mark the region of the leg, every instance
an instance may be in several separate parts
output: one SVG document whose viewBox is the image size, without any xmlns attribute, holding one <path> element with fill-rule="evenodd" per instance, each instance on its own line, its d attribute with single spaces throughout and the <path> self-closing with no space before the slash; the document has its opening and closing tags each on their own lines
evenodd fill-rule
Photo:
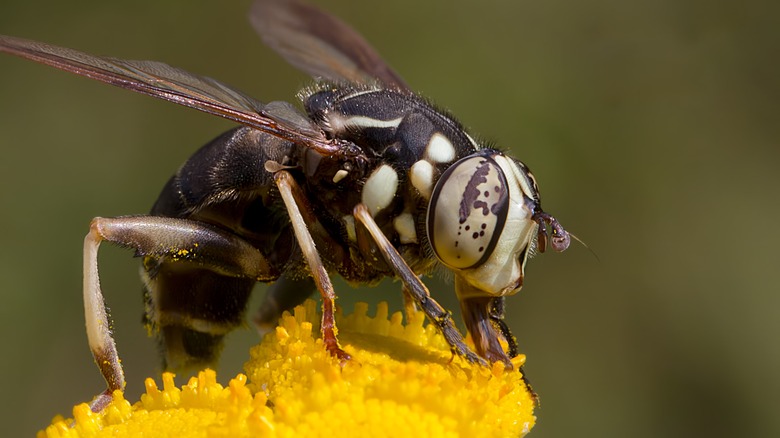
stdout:
<svg viewBox="0 0 780 438">
<path fill-rule="evenodd" d="M 440 306 L 430 295 L 426 287 L 406 263 L 379 228 L 364 205 L 358 203 L 353 212 L 354 216 L 367 230 L 376 243 L 389 266 L 401 280 L 416 303 L 425 313 L 428 318 L 436 325 L 455 353 L 465 358 L 472 363 L 479 363 L 483 365 L 487 365 L 486 361 L 471 350 L 465 343 L 463 337 L 454 324 L 449 312 Z"/>
<path fill-rule="evenodd" d="M 493 298 L 490 308 L 489 317 L 490 319 L 502 335 L 508 344 L 508 353 L 509 358 L 515 358 L 519 353 L 516 337 L 514 337 L 504 319 L 505 317 L 505 297 Z"/>
<path fill-rule="evenodd" d="M 311 272 L 313 280 L 321 294 L 323 305 L 323 309 L 321 329 L 325 346 L 330 354 L 344 362 L 350 359 L 350 355 L 340 348 L 337 341 L 335 322 L 335 292 L 327 272 L 316 249 L 315 244 L 303 214 L 309 217 L 313 215 L 300 189 L 290 173 L 283 171 L 279 171 L 273 175 L 288 212 L 295 235 Z"/>
<path fill-rule="evenodd" d="M 99 412 L 112 400 L 112 393 L 116 390 L 123 390 L 125 385 L 124 375 L 114 340 L 110 330 L 111 325 L 99 283 L 97 260 L 97 253 L 99 244 L 102 239 L 95 231 L 95 221 L 93 220 L 90 231 L 85 238 L 83 259 L 84 265 L 83 301 L 85 309 L 86 327 L 89 345 L 95 361 L 107 383 L 107 389 L 93 399 L 90 404 L 92 411 Z"/>
<path fill-rule="evenodd" d="M 107 383 L 107 390 L 93 400 L 91 406 L 94 411 L 99 411 L 110 401 L 112 392 L 125 386 L 124 376 L 113 337 L 110 330 L 111 324 L 100 286 L 97 259 L 99 245 L 104 240 L 135 250 L 137 255 L 150 259 L 165 260 L 170 264 L 184 261 L 186 265 L 195 264 L 204 269 L 227 276 L 251 278 L 255 280 L 272 280 L 279 276 L 259 251 L 238 237 L 215 227 L 194 221 L 150 216 L 136 216 L 113 218 L 94 218 L 84 242 L 84 299 L 87 334 L 90 347 L 96 362 Z"/>
</svg>

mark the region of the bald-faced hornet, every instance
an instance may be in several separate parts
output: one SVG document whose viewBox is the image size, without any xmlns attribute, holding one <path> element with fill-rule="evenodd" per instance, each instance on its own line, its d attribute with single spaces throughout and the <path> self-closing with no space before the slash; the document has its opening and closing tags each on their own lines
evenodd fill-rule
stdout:
<svg viewBox="0 0 780 438">
<path fill-rule="evenodd" d="M 536 181 L 525 164 L 474 140 L 457 121 L 416 95 L 361 36 L 337 18 L 297 0 L 256 0 L 250 12 L 251 23 L 264 42 L 295 66 L 314 77 L 317 82 L 299 93 L 306 115 L 287 102 L 261 103 L 213 79 L 197 76 L 162 63 L 99 57 L 61 47 L 0 35 L 0 51 L 229 119 L 242 125 L 212 140 L 187 160 L 164 187 L 149 215 L 93 219 L 84 244 L 84 298 L 89 346 L 109 388 L 92 402 L 93 410 L 100 410 L 125 383 L 99 281 L 97 261 L 98 247 L 103 240 L 134 250 L 142 259 L 146 323 L 159 340 L 166 368 L 201 366 L 214 362 L 225 334 L 241 324 L 253 285 L 257 282 L 273 283 L 254 320 L 260 329 L 272 328 L 282 311 L 293 308 L 317 289 L 322 297 L 322 334 L 327 351 L 345 363 L 350 357 L 338 344 L 334 319 L 334 291 L 329 274 L 338 274 L 353 284 L 372 284 L 388 276 L 400 278 L 408 312 L 420 308 L 448 341 L 454 352 L 477 364 L 500 361 L 511 367 L 510 358 L 518 354 L 516 343 L 504 320 L 504 298 L 521 289 L 526 261 L 534 249 L 543 253 L 548 243 L 558 252 L 567 249 L 570 237 L 554 218 L 542 210 Z M 451 271 L 467 329 L 473 337 L 476 351 L 467 346 L 448 312 L 433 299 L 418 276 L 432 272 L 439 265 Z M 502 337 L 508 344 L 508 352 L 499 344 Z"/>
</svg>

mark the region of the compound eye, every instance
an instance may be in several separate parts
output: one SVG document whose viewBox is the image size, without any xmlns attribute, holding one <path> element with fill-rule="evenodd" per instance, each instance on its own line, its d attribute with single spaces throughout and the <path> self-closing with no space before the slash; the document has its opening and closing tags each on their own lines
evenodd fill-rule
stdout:
<svg viewBox="0 0 780 438">
<path fill-rule="evenodd" d="M 501 236 L 509 209 L 509 192 L 506 178 L 501 168 L 491 157 L 473 155 L 464 158 L 452 165 L 441 177 L 434 188 L 428 209 L 427 222 L 427 229 L 429 240 L 439 260 L 446 265 L 455 269 L 465 269 L 477 267 L 485 262 L 491 254 Z"/>
</svg>

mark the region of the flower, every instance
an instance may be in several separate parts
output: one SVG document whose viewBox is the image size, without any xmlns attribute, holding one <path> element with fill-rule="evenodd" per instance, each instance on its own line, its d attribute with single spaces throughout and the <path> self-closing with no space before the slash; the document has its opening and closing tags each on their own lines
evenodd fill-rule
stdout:
<svg viewBox="0 0 780 438">
<path fill-rule="evenodd" d="M 156 437 L 329 436 L 398 436 L 407 435 L 433 437 L 456 436 L 523 436 L 534 426 L 534 399 L 516 370 L 507 371 L 498 363 L 489 368 L 471 364 L 459 357 L 453 357 L 446 342 L 431 325 L 424 325 L 424 315 L 418 312 L 407 325 L 403 325 L 400 311 L 389 317 L 387 303 L 379 303 L 376 317 L 368 317 L 368 304 L 359 302 L 351 315 L 337 317 L 341 345 L 353 358 L 343 366 L 326 352 L 321 339 L 315 335 L 318 316 L 315 302 L 309 301 L 282 317 L 279 326 L 251 351 L 245 370 L 224 387 L 217 382 L 214 370 L 204 370 L 180 388 L 175 385 L 173 374 L 163 373 L 161 390 L 152 379 L 146 379 L 146 393 L 132 406 L 119 390 L 114 393 L 114 400 L 100 413 L 93 413 L 86 404 L 75 405 L 72 419 L 55 418 L 50 426 L 39 433 L 38 437 L 152 436 Z M 514 360 L 515 368 L 523 364 L 524 356 Z"/>
</svg>

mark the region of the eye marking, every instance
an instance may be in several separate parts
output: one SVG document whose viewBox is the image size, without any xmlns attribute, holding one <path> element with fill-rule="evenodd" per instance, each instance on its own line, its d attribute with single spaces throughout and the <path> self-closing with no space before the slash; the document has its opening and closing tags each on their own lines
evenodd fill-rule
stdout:
<svg viewBox="0 0 780 438">
<path fill-rule="evenodd" d="M 454 269 L 466 269 L 480 266 L 489 258 L 501 238 L 509 209 L 507 181 L 502 169 L 492 157 L 481 155 L 473 155 L 460 160 L 447 169 L 435 186 L 429 207 L 427 231 L 433 248 L 440 261 Z"/>
<path fill-rule="evenodd" d="M 478 186 L 483 183 L 487 182 L 487 175 L 490 171 L 490 167 L 486 160 L 482 160 L 472 175 L 464 190 L 460 205 L 459 218 L 461 224 L 466 222 L 471 212 L 469 206 L 472 205 L 477 208 L 476 201 L 480 193 Z"/>
<path fill-rule="evenodd" d="M 476 211 L 477 210 L 481 209 L 484 216 L 487 216 L 490 212 L 490 208 L 488 207 L 488 203 L 481 201 L 478 200 L 474 202 L 473 207 Z"/>
</svg>

